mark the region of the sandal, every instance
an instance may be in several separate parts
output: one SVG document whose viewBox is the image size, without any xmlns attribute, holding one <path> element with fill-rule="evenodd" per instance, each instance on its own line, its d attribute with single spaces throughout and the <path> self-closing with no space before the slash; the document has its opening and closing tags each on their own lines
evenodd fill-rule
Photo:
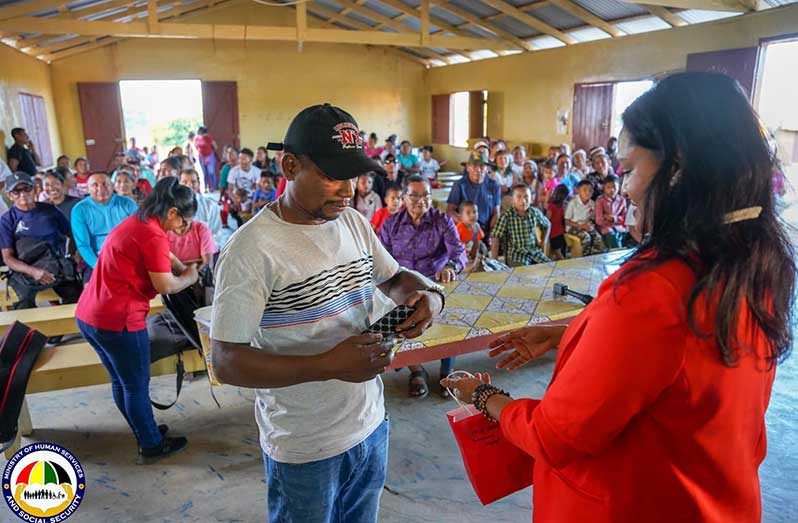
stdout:
<svg viewBox="0 0 798 523">
<path fill-rule="evenodd" d="M 429 378 L 427 371 L 422 368 L 421 370 L 411 371 L 410 376 L 408 394 L 411 397 L 418 399 L 426 398 L 429 394 L 428 380 Z"/>
<path fill-rule="evenodd" d="M 444 399 L 449 399 L 451 396 L 448 389 L 445 387 L 441 385 L 440 390 L 440 397 Z M 441 381 L 447 378 L 448 376 L 443 375 L 439 377 Z"/>
</svg>

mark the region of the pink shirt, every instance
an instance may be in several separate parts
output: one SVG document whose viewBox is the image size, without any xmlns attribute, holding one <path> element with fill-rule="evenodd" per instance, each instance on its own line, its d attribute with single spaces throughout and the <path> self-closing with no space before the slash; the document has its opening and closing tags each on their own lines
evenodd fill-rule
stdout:
<svg viewBox="0 0 798 523">
<path fill-rule="evenodd" d="M 607 196 L 602 194 L 596 201 L 595 216 L 595 221 L 600 234 L 606 234 L 610 232 L 626 232 L 627 230 L 624 224 L 627 210 L 626 201 L 621 195 L 616 195 L 614 199 L 610 200 Z M 609 220 L 610 216 L 614 218 L 614 224 Z"/>
<path fill-rule="evenodd" d="M 183 262 L 193 261 L 201 259 L 203 255 L 216 253 L 219 250 L 215 242 L 208 226 L 204 223 L 197 221 L 193 221 L 189 230 L 185 235 L 180 236 L 171 231 L 167 233 L 169 239 L 170 251 L 179 259 Z"/>
</svg>

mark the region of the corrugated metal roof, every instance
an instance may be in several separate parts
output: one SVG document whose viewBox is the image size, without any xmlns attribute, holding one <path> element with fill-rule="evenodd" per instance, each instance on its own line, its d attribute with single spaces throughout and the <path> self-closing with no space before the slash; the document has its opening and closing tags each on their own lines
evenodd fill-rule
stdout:
<svg viewBox="0 0 798 523">
<path fill-rule="evenodd" d="M 547 49 L 566 46 L 566 44 L 558 39 L 548 35 L 543 35 L 526 40 L 537 49 Z"/>
<path fill-rule="evenodd" d="M 553 5 L 545 5 L 541 7 L 526 12 L 532 16 L 558 29 L 564 29 L 577 27 L 585 24 L 582 20 L 572 15 Z"/>
<path fill-rule="evenodd" d="M 721 11 L 715 11 L 692 9 L 681 11 L 677 14 L 691 24 L 697 24 L 707 22 L 738 16 L 744 13 L 741 12 Z"/>
<path fill-rule="evenodd" d="M 321 6 L 336 12 L 340 12 L 342 10 L 342 6 L 337 3 L 333 0 L 315 0 L 315 4 L 316 3 Z"/>
<path fill-rule="evenodd" d="M 492 20 L 489 22 L 521 38 L 530 37 L 541 33 L 535 29 L 530 27 L 516 19 L 509 16 L 503 16 Z"/>
<path fill-rule="evenodd" d="M 386 5 L 374 0 L 368 0 L 363 6 L 367 8 L 375 11 L 381 14 L 390 18 L 393 18 L 401 14 L 401 11 L 394 8 Z"/>
<path fill-rule="evenodd" d="M 450 3 L 467 11 L 479 17 L 483 18 L 487 16 L 493 15 L 500 12 L 488 6 L 474 0 L 451 0 Z"/>
<path fill-rule="evenodd" d="M 478 37 L 485 38 L 495 38 L 496 36 L 495 34 L 487 31 L 481 28 L 473 25 L 462 29 Z"/>
<path fill-rule="evenodd" d="M 784 5 L 790 5 L 788 4 L 798 3 L 798 0 L 763 0 L 771 7 L 776 7 Z"/>
<path fill-rule="evenodd" d="M 653 16 L 648 17 L 643 17 L 624 22 L 617 22 L 616 26 L 623 31 L 629 34 L 636 34 L 670 28 L 671 26 L 660 18 Z"/>
<path fill-rule="evenodd" d="M 432 7 L 430 10 L 430 15 L 443 20 L 450 24 L 455 25 L 460 25 L 466 21 L 450 12 L 444 9 L 437 7 Z"/>
<path fill-rule="evenodd" d="M 359 13 L 355 12 L 351 12 L 346 15 L 350 18 L 359 22 L 364 23 L 370 26 L 375 26 L 378 22 Z"/>
<path fill-rule="evenodd" d="M 636 4 L 615 0 L 571 0 L 592 12 L 601 18 L 607 20 L 613 20 L 646 14 L 649 12 L 644 8 Z"/>
<path fill-rule="evenodd" d="M 580 42 L 586 42 L 612 38 L 612 36 L 600 29 L 593 26 L 569 31 L 566 33 Z"/>
<path fill-rule="evenodd" d="M 402 24 L 407 26 L 413 30 L 417 32 L 421 32 L 421 23 L 419 19 L 414 17 L 405 17 L 399 22 Z M 433 24 L 435 23 L 430 22 L 430 32 L 438 31 L 440 28 Z"/>
</svg>

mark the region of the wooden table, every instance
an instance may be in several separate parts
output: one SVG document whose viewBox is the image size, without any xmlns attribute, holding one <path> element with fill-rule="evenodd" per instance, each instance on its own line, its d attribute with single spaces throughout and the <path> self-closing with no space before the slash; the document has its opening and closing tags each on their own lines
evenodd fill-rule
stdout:
<svg viewBox="0 0 798 523">
<path fill-rule="evenodd" d="M 17 320 L 49 337 L 66 335 L 79 333 L 75 318 L 75 311 L 78 304 L 68 304 L 28 309 L 14 310 L 0 312 L 0 330 L 4 330 Z M 165 309 L 160 295 L 150 301 L 150 315 L 159 312 Z"/>
</svg>

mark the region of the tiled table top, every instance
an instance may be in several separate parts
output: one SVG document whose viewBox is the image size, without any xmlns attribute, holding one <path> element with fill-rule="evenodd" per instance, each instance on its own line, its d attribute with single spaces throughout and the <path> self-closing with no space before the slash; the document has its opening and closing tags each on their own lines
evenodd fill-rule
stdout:
<svg viewBox="0 0 798 523">
<path fill-rule="evenodd" d="M 483 349 L 495 335 L 529 325 L 567 320 L 577 315 L 585 306 L 572 297 L 554 297 L 553 283 L 563 283 L 572 290 L 595 296 L 601 283 L 618 268 L 630 251 L 623 250 L 604 254 L 549 263 L 515 268 L 510 272 L 492 272 L 472 273 L 446 286 L 446 308 L 427 332 L 417 339 L 405 341 L 398 350 L 394 367 L 402 366 Z"/>
</svg>

